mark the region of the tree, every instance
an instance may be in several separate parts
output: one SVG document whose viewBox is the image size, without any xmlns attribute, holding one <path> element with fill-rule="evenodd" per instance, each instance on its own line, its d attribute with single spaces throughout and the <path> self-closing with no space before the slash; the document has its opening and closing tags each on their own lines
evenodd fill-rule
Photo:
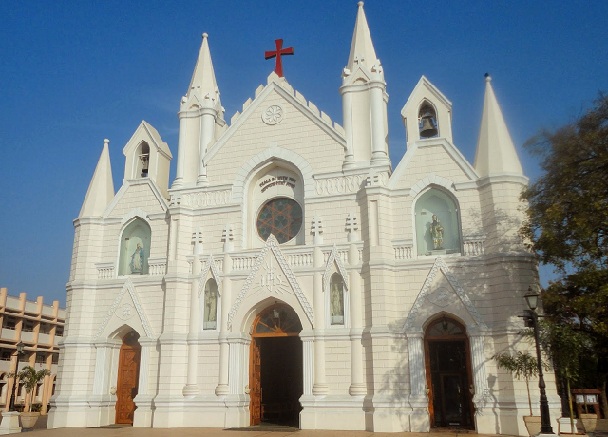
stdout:
<svg viewBox="0 0 608 437">
<path fill-rule="evenodd" d="M 558 377 L 564 383 L 571 426 L 574 430 L 574 414 L 571 384 L 578 381 L 580 377 L 581 365 L 581 358 L 592 352 L 591 341 L 584 332 L 573 328 L 570 324 L 564 324 L 554 323 L 549 319 L 540 322 L 540 342 L 542 347 L 550 357 Z M 533 337 L 533 332 L 526 332 L 526 335 Z"/>
<path fill-rule="evenodd" d="M 529 379 L 538 375 L 538 360 L 527 352 L 518 351 L 514 356 L 506 352 L 492 356 L 497 363 L 499 369 L 505 369 L 514 375 L 518 379 L 524 379 L 526 385 L 530 414 L 531 417 L 533 415 L 529 384 Z"/>
<path fill-rule="evenodd" d="M 43 380 L 45 376 L 50 375 L 50 371 L 48 369 L 44 369 L 37 371 L 31 366 L 25 366 L 22 370 L 17 373 L 19 380 L 23 382 L 26 392 L 27 396 L 29 397 L 28 412 L 31 412 L 34 391 L 37 386 L 39 382 Z"/>
<path fill-rule="evenodd" d="M 602 403 L 605 413 L 608 413 L 608 403 L 606 399 L 606 383 L 608 348 L 608 96 L 600 95 L 592 108 L 575 121 L 552 132 L 544 131 L 527 143 L 529 150 L 541 158 L 544 174 L 524 191 L 522 196 L 528 203 L 527 219 L 522 229 L 523 235 L 531 244 L 541 263 L 554 265 L 559 276 L 543 293 L 543 302 L 545 310 L 555 325 L 567 325 L 574 330 L 586 334 L 593 344 L 598 364 L 597 386 L 603 390 Z"/>
</svg>

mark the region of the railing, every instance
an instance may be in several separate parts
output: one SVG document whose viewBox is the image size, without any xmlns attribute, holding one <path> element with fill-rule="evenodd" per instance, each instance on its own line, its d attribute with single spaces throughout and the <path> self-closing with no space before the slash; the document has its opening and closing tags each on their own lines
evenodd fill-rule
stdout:
<svg viewBox="0 0 608 437">
<path fill-rule="evenodd" d="M 164 275 L 166 272 L 166 264 L 167 266 L 166 258 L 153 258 L 155 259 L 150 258 L 148 261 L 148 274 L 152 276 Z"/>
<path fill-rule="evenodd" d="M 411 259 L 412 257 L 412 251 L 413 249 L 411 244 L 408 244 L 404 245 L 393 245 L 395 260 L 400 260 Z"/>
<path fill-rule="evenodd" d="M 110 262 L 111 263 L 96 263 L 96 267 L 98 271 L 98 279 L 110 279 L 115 277 L 114 273 L 115 269 L 115 267 L 114 263 Z"/>
<path fill-rule="evenodd" d="M 255 262 L 256 256 L 235 256 L 232 258 L 233 264 L 233 271 L 246 270 L 250 270 L 253 266 Z"/>
<path fill-rule="evenodd" d="M 478 256 L 484 254 L 484 239 L 466 239 L 464 242 L 464 256 Z"/>
</svg>

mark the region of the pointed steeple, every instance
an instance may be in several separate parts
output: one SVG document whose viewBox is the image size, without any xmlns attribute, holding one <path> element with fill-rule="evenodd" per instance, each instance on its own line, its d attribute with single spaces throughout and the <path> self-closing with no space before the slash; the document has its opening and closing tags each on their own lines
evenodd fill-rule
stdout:
<svg viewBox="0 0 608 437">
<path fill-rule="evenodd" d="M 369 28 L 363 7 L 363 2 L 359 0 L 355 26 L 351 42 L 351 47 L 348 64 L 342 71 L 342 85 L 339 91 L 342 96 L 343 110 L 343 123 L 347 148 L 342 168 L 351 168 L 364 165 L 390 168 L 390 161 L 388 157 L 388 123 L 386 118 L 388 97 L 383 69 L 374 49 Z"/>
<path fill-rule="evenodd" d="M 196 95 L 202 105 L 206 99 L 207 106 L 219 109 L 221 106 L 219 91 L 215 75 L 208 43 L 208 33 L 202 33 L 202 41 L 197 62 L 185 100 L 189 100 Z"/>
<path fill-rule="evenodd" d="M 474 166 L 480 177 L 510 174 L 523 175 L 522 165 L 519 159 L 514 145 L 504 120 L 502 112 L 498 103 L 491 84 L 491 77 L 486 73 L 485 78 L 486 84 L 484 98 L 484 106 Z"/>
<path fill-rule="evenodd" d="M 115 195 L 114 190 L 109 153 L 109 140 L 105 139 L 103 149 L 86 193 L 84 202 L 78 217 L 97 217 L 102 215 L 107 205 L 111 202 Z"/>
<path fill-rule="evenodd" d="M 369 28 L 363 7 L 364 1 L 358 1 L 358 9 L 355 26 L 352 38 L 350 54 L 347 67 L 351 72 L 356 68 L 356 64 L 360 63 L 370 68 L 374 65 L 379 64 L 373 45 Z"/>
</svg>

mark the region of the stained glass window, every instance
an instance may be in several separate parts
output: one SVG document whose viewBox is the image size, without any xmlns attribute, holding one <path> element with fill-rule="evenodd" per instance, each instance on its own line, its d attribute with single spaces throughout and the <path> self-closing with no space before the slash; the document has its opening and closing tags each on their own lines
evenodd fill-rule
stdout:
<svg viewBox="0 0 608 437">
<path fill-rule="evenodd" d="M 272 233 L 280 244 L 288 241 L 294 238 L 298 233 L 301 227 L 303 218 L 302 215 L 302 209 L 298 203 L 294 200 L 289 198 L 276 198 L 267 202 L 260 210 L 256 223 L 257 232 L 262 239 L 266 240 Z"/>
</svg>

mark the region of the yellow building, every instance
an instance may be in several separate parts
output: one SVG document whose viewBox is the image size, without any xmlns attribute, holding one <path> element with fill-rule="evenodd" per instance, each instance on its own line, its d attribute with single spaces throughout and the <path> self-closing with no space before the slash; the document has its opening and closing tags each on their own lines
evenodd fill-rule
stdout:
<svg viewBox="0 0 608 437">
<path fill-rule="evenodd" d="M 17 366 L 19 370 L 28 365 L 38 370 L 47 369 L 51 372 L 36 389 L 33 396 L 33 404 L 41 404 L 41 411 L 44 415 L 47 411 L 48 401 L 54 392 L 59 352 L 58 343 L 63 335 L 65 319 L 65 310 L 59 307 L 59 301 L 55 300 L 51 305 L 44 304 L 42 296 L 38 296 L 35 301 L 28 301 L 25 293 L 20 293 L 18 297 L 8 295 L 8 288 L 0 288 L 0 317 L 2 329 L 0 336 L 0 408 L 4 411 L 8 411 L 14 380 L 13 375 Z M 26 406 L 26 392 L 20 383 L 16 390 L 15 404 L 18 408 Z M 21 341 L 24 345 L 23 351 L 18 358 L 17 346 Z"/>
</svg>

